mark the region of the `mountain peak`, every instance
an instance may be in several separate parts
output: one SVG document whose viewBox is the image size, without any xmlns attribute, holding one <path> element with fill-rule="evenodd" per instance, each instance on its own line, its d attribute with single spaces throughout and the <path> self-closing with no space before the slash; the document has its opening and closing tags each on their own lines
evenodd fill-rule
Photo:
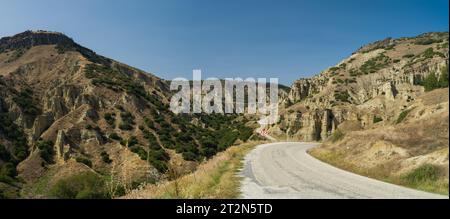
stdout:
<svg viewBox="0 0 450 219">
<path fill-rule="evenodd" d="M 35 31 L 29 30 L 9 37 L 4 37 L 0 39 L 0 51 L 12 50 L 25 48 L 29 48 L 34 46 L 45 45 L 70 44 L 74 44 L 74 41 L 70 38 L 62 33 L 50 31 L 40 30 Z"/>
</svg>

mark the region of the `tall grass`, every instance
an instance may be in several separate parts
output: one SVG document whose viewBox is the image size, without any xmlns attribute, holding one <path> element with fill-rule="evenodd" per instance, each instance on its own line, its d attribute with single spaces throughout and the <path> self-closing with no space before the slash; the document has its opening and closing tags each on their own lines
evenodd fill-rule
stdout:
<svg viewBox="0 0 450 219">
<path fill-rule="evenodd" d="M 240 177 L 236 174 L 242 167 L 242 161 L 245 155 L 253 148 L 262 142 L 250 142 L 237 146 L 233 146 L 225 151 L 218 154 L 208 161 L 200 165 L 195 172 L 178 178 L 159 185 L 147 185 L 140 189 L 133 191 L 123 198 L 159 198 L 166 199 L 185 198 L 189 199 L 210 198 L 214 199 L 217 198 L 229 199 L 238 198 L 240 194 L 239 188 L 240 184 Z"/>
</svg>

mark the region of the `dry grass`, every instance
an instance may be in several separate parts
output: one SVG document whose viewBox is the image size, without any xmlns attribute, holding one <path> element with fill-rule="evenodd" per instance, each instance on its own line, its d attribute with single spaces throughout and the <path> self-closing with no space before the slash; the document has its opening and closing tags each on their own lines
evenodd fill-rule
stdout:
<svg viewBox="0 0 450 219">
<path fill-rule="evenodd" d="M 449 186 L 448 177 L 446 180 L 437 169 L 433 169 L 434 173 L 432 178 L 428 177 L 429 173 L 423 173 L 423 166 L 420 167 L 402 175 L 394 175 L 393 173 L 397 166 L 395 162 L 384 163 L 371 168 L 363 168 L 344 159 L 344 155 L 340 152 L 319 148 L 309 151 L 309 153 L 313 156 L 322 161 L 330 164 L 344 170 L 368 177 L 391 183 L 425 191 L 447 195 L 449 194 Z M 424 175 L 426 176 L 422 179 L 418 180 L 411 180 L 411 178 L 418 178 L 411 176 Z"/>
<path fill-rule="evenodd" d="M 215 199 L 219 198 L 224 199 L 230 199 L 237 198 L 239 195 L 240 178 L 236 174 L 242 166 L 242 161 L 245 155 L 252 149 L 262 142 L 251 142 L 236 146 L 231 147 L 225 151 L 218 154 L 213 158 L 199 166 L 195 172 L 165 183 L 156 185 L 147 185 L 126 195 L 124 198 L 137 199 L 172 199 L 179 198 L 194 199 L 198 198 Z"/>
</svg>

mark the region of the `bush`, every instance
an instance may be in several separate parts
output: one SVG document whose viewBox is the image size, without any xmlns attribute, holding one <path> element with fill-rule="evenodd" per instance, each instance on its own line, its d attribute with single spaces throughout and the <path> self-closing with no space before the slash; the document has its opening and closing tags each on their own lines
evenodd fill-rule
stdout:
<svg viewBox="0 0 450 219">
<path fill-rule="evenodd" d="M 396 122 L 397 124 L 401 123 L 405 119 L 412 109 L 407 109 L 409 110 L 405 110 L 401 112 Z"/>
<path fill-rule="evenodd" d="M 111 133 L 109 136 L 109 138 L 115 140 L 120 141 L 123 139 L 116 133 Z"/>
<path fill-rule="evenodd" d="M 408 184 L 415 185 L 427 182 L 428 181 L 434 181 L 438 180 L 440 172 L 439 168 L 436 166 L 429 164 L 425 164 L 421 166 L 406 174 L 403 178 Z"/>
<path fill-rule="evenodd" d="M 19 93 L 17 96 L 13 97 L 13 101 L 17 103 L 25 114 L 31 115 L 34 116 L 38 115 L 40 113 L 40 109 L 38 107 L 37 109 L 37 104 L 34 103 L 33 96 L 33 92 L 30 88 L 26 88 L 20 92 Z"/>
<path fill-rule="evenodd" d="M 39 150 L 40 150 L 40 157 L 48 163 L 53 163 L 53 157 L 55 154 L 54 147 L 54 143 L 51 141 L 49 141 L 39 140 L 36 144 Z"/>
<path fill-rule="evenodd" d="M 125 130 L 131 130 L 133 129 L 134 121 L 134 117 L 131 113 L 127 112 L 122 112 L 121 115 L 121 120 L 122 120 L 119 126 L 120 129 Z"/>
<path fill-rule="evenodd" d="M 415 56 L 414 54 L 407 54 L 402 57 L 404 58 L 411 58 Z"/>
<path fill-rule="evenodd" d="M 360 67 L 360 71 L 364 73 L 365 74 L 374 73 L 381 69 L 385 67 L 389 64 L 390 59 L 389 57 L 384 55 L 385 54 L 381 54 L 376 57 L 372 58 L 367 61 Z"/>
<path fill-rule="evenodd" d="M 142 160 L 147 160 L 148 155 L 147 151 L 145 151 L 142 147 L 138 146 L 134 146 L 130 147 L 130 150 L 134 153 L 138 155 Z"/>
<path fill-rule="evenodd" d="M 433 56 L 437 55 L 444 58 L 445 57 L 444 54 L 440 53 L 441 52 L 436 52 L 432 49 L 434 48 L 429 48 L 423 52 L 422 55 L 425 59 L 429 59 L 435 57 Z"/>
<path fill-rule="evenodd" d="M 60 180 L 52 187 L 50 192 L 51 196 L 56 198 L 67 199 L 104 199 L 109 198 L 106 191 L 104 179 L 94 173 L 90 172 L 85 172 L 83 173 Z"/>
<path fill-rule="evenodd" d="M 373 118 L 373 123 L 377 123 L 383 121 L 383 119 L 381 117 L 375 116 Z"/>
<path fill-rule="evenodd" d="M 345 133 L 344 133 L 338 129 L 336 129 L 333 133 L 330 138 L 331 142 L 333 142 L 333 143 L 341 140 L 345 137 Z"/>
<path fill-rule="evenodd" d="M 348 92 L 346 91 L 342 91 L 344 92 L 335 93 L 334 96 L 337 101 L 346 102 L 350 103 L 350 100 L 349 99 L 351 98 Z"/>
<path fill-rule="evenodd" d="M 439 39 L 428 38 L 422 37 L 424 38 L 418 38 L 415 42 L 416 45 L 429 45 L 435 43 L 440 43 L 443 41 Z"/>
<path fill-rule="evenodd" d="M 110 158 L 108 153 L 104 151 L 100 153 L 102 154 L 101 155 L 102 161 L 108 164 L 112 163 L 112 160 Z"/>
<path fill-rule="evenodd" d="M 0 165 L 0 182 L 2 182 L 10 184 L 14 181 L 14 178 L 17 174 L 16 168 L 13 163 L 5 163 Z"/>
<path fill-rule="evenodd" d="M 436 73 L 432 72 L 426 77 L 423 83 L 424 87 L 425 87 L 425 91 L 431 91 L 435 89 L 439 88 L 439 84 L 438 79 L 435 74 Z"/>
<path fill-rule="evenodd" d="M 442 88 L 449 87 L 449 70 L 448 65 L 446 66 L 442 69 L 441 74 L 439 78 L 439 87 Z"/>
<path fill-rule="evenodd" d="M 0 144 L 0 159 L 4 162 L 9 162 L 11 160 L 11 156 L 9 152 L 6 149 L 4 145 Z"/>
<path fill-rule="evenodd" d="M 3 133 L 5 138 L 11 142 L 13 146 L 12 149 L 12 155 L 14 155 L 15 159 L 14 163 L 17 163 L 25 159 L 28 155 L 29 154 L 28 149 L 27 141 L 24 133 L 22 128 L 16 125 L 10 115 L 6 113 L 0 112 L 0 133 Z"/>
<path fill-rule="evenodd" d="M 116 117 L 115 113 L 105 113 L 104 117 L 106 121 L 110 126 L 114 126 L 115 125 L 115 121 Z"/>
<path fill-rule="evenodd" d="M 134 136 L 130 136 L 128 140 L 127 141 L 127 147 L 131 147 L 130 148 L 138 144 L 139 144 L 139 143 L 138 139 Z"/>
<path fill-rule="evenodd" d="M 425 87 L 425 91 L 431 91 L 435 89 L 441 88 L 445 88 L 449 86 L 448 71 L 448 66 L 446 66 L 441 70 L 441 74 L 440 75 L 438 80 L 438 78 L 434 72 L 430 73 L 420 84 Z"/>
<path fill-rule="evenodd" d="M 77 157 L 76 160 L 77 162 L 82 163 L 89 167 L 92 167 L 92 161 L 90 159 L 83 157 Z"/>
</svg>

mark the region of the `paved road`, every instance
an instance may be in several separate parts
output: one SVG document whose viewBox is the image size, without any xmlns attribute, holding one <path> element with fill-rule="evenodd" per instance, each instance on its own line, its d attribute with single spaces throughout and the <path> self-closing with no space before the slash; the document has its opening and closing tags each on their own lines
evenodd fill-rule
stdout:
<svg viewBox="0 0 450 219">
<path fill-rule="evenodd" d="M 306 199 L 321 198 L 331 199 L 352 198 L 382 198 L 448 198 L 448 197 L 415 190 L 383 182 L 358 175 L 339 169 L 315 159 L 307 153 L 307 150 L 318 145 L 314 143 L 287 143 L 283 142 L 260 145 L 246 156 L 243 170 L 241 172 L 243 179 L 241 190 L 242 194 L 242 198 L 249 199 L 260 198 L 264 199 L 279 198 L 302 198 Z"/>
</svg>

